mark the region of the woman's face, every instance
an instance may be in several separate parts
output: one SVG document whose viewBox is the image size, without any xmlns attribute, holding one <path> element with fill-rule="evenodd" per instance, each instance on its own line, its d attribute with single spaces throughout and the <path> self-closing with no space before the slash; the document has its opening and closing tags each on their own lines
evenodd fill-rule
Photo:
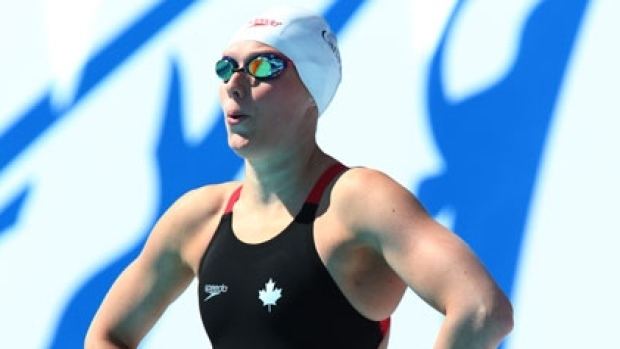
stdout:
<svg viewBox="0 0 620 349">
<path fill-rule="evenodd" d="M 259 157 L 288 150 L 297 143 L 306 140 L 311 136 L 314 142 L 314 131 L 312 127 L 312 115 L 316 113 L 316 105 L 300 79 L 292 62 L 287 60 L 287 66 L 282 73 L 272 80 L 260 81 L 243 71 L 233 73 L 227 82 L 222 81 L 219 90 L 219 96 L 225 118 L 228 134 L 228 143 L 233 150 L 243 157 Z M 232 45 L 223 52 L 223 56 L 232 57 L 242 68 L 249 58 L 259 53 L 272 53 L 284 57 L 281 53 L 272 47 L 255 41 L 243 41 Z"/>
</svg>

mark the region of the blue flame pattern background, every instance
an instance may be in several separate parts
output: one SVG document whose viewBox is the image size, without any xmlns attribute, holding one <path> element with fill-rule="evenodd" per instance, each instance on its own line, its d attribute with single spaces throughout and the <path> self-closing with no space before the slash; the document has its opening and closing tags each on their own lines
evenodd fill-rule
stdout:
<svg viewBox="0 0 620 349">
<path fill-rule="evenodd" d="M 428 62 L 423 79 L 425 88 L 418 97 L 398 101 L 404 103 L 424 102 L 430 139 L 442 166 L 441 170 L 403 183 L 416 193 L 432 214 L 439 215 L 448 210 L 452 218 L 450 225 L 477 253 L 504 290 L 516 300 L 516 289 L 530 220 L 534 207 L 535 196 L 561 94 L 566 83 L 571 61 L 576 54 L 579 35 L 583 32 L 590 4 L 587 0 L 548 0 L 536 2 L 523 20 L 516 43 L 514 60 L 500 79 L 460 99 L 451 98 L 446 83 L 449 78 L 446 68 L 447 45 L 457 26 L 457 19 L 473 1 L 460 0 L 453 2 Z M 201 185 L 234 179 L 242 167 L 242 161 L 227 148 L 225 129 L 220 109 L 213 107 L 205 118 L 213 121 L 199 137 L 189 138 L 187 132 L 188 74 L 182 57 L 170 53 L 165 59 L 158 114 L 152 118 L 157 124 L 151 151 L 154 178 L 152 210 L 145 219 L 144 230 L 130 233 L 138 239 L 117 248 L 111 257 L 97 262 L 97 267 L 80 276 L 56 306 L 55 320 L 44 329 L 18 327 L 11 330 L 10 317 L 21 315 L 3 313 L 0 332 L 13 331 L 40 337 L 45 348 L 80 348 L 89 322 L 110 285 L 123 268 L 138 254 L 153 224 L 169 205 L 185 191 Z M 0 182 L 11 183 L 0 198 L 0 247 L 20 231 L 19 223 L 28 219 L 28 207 L 36 202 L 37 182 L 35 176 L 24 176 L 18 181 L 9 180 L 11 170 L 24 164 L 33 148 L 55 132 L 59 124 L 70 123 L 89 100 L 96 99 L 115 76 L 124 74 L 124 68 L 150 45 L 171 35 L 170 28 L 180 24 L 207 1 L 178 0 L 153 2 L 89 55 L 80 69 L 72 97 L 60 104 L 54 100 L 54 85 L 49 85 L 0 131 Z M 348 59 L 357 59 L 346 55 L 347 38 L 376 6 L 367 0 L 337 0 L 323 4 L 322 11 L 343 44 L 345 68 Z M 19 282 L 18 271 L 0 269 L 4 282 Z M 414 153 L 410 158 L 399 156 L 391 160 L 395 167 L 404 162 L 417 161 Z M 379 67 L 389 74 L 398 74 L 398 68 L 382 62 Z M 395 332 L 392 347 L 400 347 L 406 336 Z M 0 335 L 0 347 L 21 347 L 19 343 L 4 343 Z M 373 143 L 391 135 L 379 131 Z M 70 247 L 73 241 L 62 241 L 56 248 Z M 92 178 L 93 182 L 104 182 L 106 178 Z M 407 36 L 392 39 L 396 44 Z M 46 263 L 33 258 L 32 263 Z M 372 119 L 382 115 L 366 115 Z M 146 342 L 145 348 L 156 343 Z M 398 315 L 406 320 L 408 315 Z"/>
</svg>

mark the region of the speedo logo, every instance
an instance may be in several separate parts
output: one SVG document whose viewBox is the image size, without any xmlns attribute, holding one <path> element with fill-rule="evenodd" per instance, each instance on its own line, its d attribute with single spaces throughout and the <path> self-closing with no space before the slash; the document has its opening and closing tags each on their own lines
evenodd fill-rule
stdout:
<svg viewBox="0 0 620 349">
<path fill-rule="evenodd" d="M 273 19 L 263 18 L 257 18 L 250 21 L 248 25 L 250 27 L 267 25 L 275 27 L 282 25 L 283 23 L 279 21 Z"/>
<path fill-rule="evenodd" d="M 219 285 L 207 284 L 205 285 L 204 286 L 204 292 L 208 294 L 207 295 L 204 299 L 203 301 L 206 301 L 210 299 L 223 293 L 226 293 L 229 287 L 223 284 Z"/>
</svg>

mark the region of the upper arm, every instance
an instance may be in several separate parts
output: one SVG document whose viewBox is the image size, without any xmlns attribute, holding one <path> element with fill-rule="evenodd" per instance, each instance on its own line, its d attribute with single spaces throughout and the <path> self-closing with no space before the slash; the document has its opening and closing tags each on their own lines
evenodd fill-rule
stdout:
<svg viewBox="0 0 620 349">
<path fill-rule="evenodd" d="M 212 212 L 203 208 L 197 201 L 198 192 L 194 191 L 185 195 L 172 205 L 158 221 L 148 238 L 140 254 L 119 276 L 107 294 L 91 324 L 85 346 L 99 347 L 99 343 L 106 342 L 121 346 L 136 347 L 167 307 L 189 284 L 195 274 L 183 257 L 183 245 L 189 241 L 194 233 L 209 214 L 216 212 L 219 205 L 214 202 Z"/>
<path fill-rule="evenodd" d="M 410 192 L 388 177 L 376 171 L 364 169 L 357 169 L 352 171 L 348 187 L 348 218 L 353 230 L 371 237 L 376 249 L 381 253 L 388 264 L 411 288 L 427 302 L 444 313 L 452 306 L 462 306 L 486 302 L 505 301 L 505 297 L 478 259 L 465 243 L 458 236 L 435 221 Z"/>
</svg>

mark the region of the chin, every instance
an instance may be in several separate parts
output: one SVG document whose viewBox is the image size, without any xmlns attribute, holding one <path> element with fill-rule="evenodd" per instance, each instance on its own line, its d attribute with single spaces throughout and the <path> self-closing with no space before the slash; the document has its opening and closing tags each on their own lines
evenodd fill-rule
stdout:
<svg viewBox="0 0 620 349">
<path fill-rule="evenodd" d="M 245 160 L 256 160 L 265 159 L 266 155 L 270 153 L 263 148 L 259 148 L 253 145 L 249 142 L 229 142 L 229 146 L 234 153 Z"/>
<path fill-rule="evenodd" d="M 229 134 L 228 140 L 228 144 L 229 148 L 239 156 L 245 158 L 251 155 L 252 151 L 252 147 L 249 139 L 237 134 Z"/>
</svg>

